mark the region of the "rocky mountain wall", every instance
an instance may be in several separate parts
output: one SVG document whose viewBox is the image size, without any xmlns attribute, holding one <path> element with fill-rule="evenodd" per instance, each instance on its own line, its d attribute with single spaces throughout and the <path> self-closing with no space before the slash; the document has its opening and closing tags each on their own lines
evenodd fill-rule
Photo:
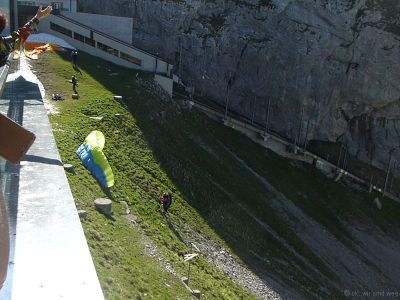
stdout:
<svg viewBox="0 0 400 300">
<path fill-rule="evenodd" d="M 80 12 L 115 15 L 133 18 L 133 44 L 157 54 L 175 65 L 175 74 L 180 74 L 187 84 L 193 84 L 197 90 L 224 104 L 228 92 L 231 108 L 257 120 L 261 123 L 265 122 L 267 103 L 270 98 L 270 127 L 281 134 L 294 139 L 301 126 L 300 141 L 304 141 L 308 122 L 308 138 L 335 142 L 339 141 L 348 146 L 350 152 L 361 159 L 382 167 L 387 165 L 390 151 L 400 160 L 400 131 L 400 2 L 393 0 L 237 0 L 152 0 L 80 0 L 77 7 Z"/>
</svg>

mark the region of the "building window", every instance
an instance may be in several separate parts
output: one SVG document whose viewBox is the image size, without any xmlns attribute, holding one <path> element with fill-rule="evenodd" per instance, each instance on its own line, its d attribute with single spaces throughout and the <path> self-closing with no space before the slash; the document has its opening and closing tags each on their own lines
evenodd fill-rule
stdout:
<svg viewBox="0 0 400 300">
<path fill-rule="evenodd" d="M 97 42 L 97 48 L 98 48 L 110 54 L 117 56 L 119 56 L 118 50 L 115 49 L 111 47 L 106 45 L 99 42 Z"/>
<path fill-rule="evenodd" d="M 137 65 L 141 66 L 141 60 L 130 55 L 122 52 L 120 52 L 120 58 L 130 62 Z"/>
<path fill-rule="evenodd" d="M 95 47 L 95 40 L 92 39 L 87 37 L 84 37 L 84 41 L 86 45 L 87 44 L 93 47 Z"/>
<path fill-rule="evenodd" d="M 72 31 L 66 28 L 52 22 L 50 22 L 50 29 L 52 30 L 68 36 L 72 38 Z"/>
<path fill-rule="evenodd" d="M 75 32 L 74 33 L 74 39 L 79 41 L 83 42 L 85 41 L 85 37 L 82 35 Z"/>
</svg>

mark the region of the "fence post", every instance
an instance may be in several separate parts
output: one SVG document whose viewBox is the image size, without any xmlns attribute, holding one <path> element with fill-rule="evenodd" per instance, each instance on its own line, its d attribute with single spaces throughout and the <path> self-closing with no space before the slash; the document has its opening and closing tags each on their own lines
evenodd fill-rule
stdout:
<svg viewBox="0 0 400 300">
<path fill-rule="evenodd" d="M 387 184 L 388 179 L 390 171 L 392 156 L 392 151 L 388 152 L 390 153 L 389 162 L 387 170 L 385 182 L 383 192 L 383 198 L 385 195 Z"/>
</svg>

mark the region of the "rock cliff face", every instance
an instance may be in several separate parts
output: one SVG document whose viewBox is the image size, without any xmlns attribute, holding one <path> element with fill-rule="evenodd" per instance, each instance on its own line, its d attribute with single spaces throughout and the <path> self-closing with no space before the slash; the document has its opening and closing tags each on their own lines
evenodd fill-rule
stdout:
<svg viewBox="0 0 400 300">
<path fill-rule="evenodd" d="M 400 2 L 392 0 L 232 0 L 153 0 L 87 0 L 78 2 L 78 11 L 83 12 L 133 17 L 133 43 L 154 53 L 173 63 L 185 82 L 194 84 L 198 90 L 224 104 L 229 92 L 230 108 L 254 118 L 261 123 L 265 122 L 267 102 L 270 98 L 270 127 L 281 134 L 293 139 L 298 132 L 302 118 L 300 141 L 304 141 L 308 122 L 309 125 L 308 139 L 339 141 L 348 146 L 351 152 L 361 159 L 382 167 L 387 165 L 390 151 L 400 158 L 400 151 L 395 151 L 400 145 L 400 21 Z"/>
</svg>

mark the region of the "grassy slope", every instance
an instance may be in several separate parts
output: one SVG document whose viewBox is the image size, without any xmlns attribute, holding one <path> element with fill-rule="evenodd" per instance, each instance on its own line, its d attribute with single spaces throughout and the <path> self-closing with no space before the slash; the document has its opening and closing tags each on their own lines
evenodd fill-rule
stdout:
<svg viewBox="0 0 400 300">
<path fill-rule="evenodd" d="M 59 149 L 64 163 L 73 163 L 77 168 L 78 176 L 67 175 L 79 208 L 89 211 L 89 217 L 83 224 L 104 291 L 108 299 L 147 294 L 156 299 L 180 297 L 186 294 L 177 281 L 167 274 L 160 273 L 156 264 L 143 254 L 143 247 L 138 244 L 139 234 L 116 213 L 114 222 L 106 219 L 94 212 L 92 200 L 105 194 L 88 172 L 82 168 L 74 152 L 90 131 L 96 129 L 103 131 L 106 137 L 105 151 L 116 176 L 116 184 L 109 195 L 116 201 L 124 200 L 130 204 L 133 211 L 140 219 L 142 229 L 156 243 L 163 254 L 180 274 L 184 274 L 183 254 L 189 251 L 169 229 L 166 223 L 155 210 L 157 198 L 163 190 L 174 192 L 174 202 L 171 212 L 171 221 L 183 233 L 184 224 L 230 248 L 256 272 L 266 272 L 281 282 L 289 284 L 305 295 L 319 294 L 339 297 L 340 292 L 328 285 L 321 273 L 331 280 L 340 283 L 340 279 L 306 246 L 269 205 L 270 195 L 257 178 L 236 159 L 232 152 L 260 175 L 264 177 L 304 211 L 326 227 L 340 240 L 351 246 L 351 239 L 337 218 L 349 215 L 354 219 L 359 215 L 372 217 L 384 231 L 390 231 L 391 226 L 399 227 L 399 220 L 395 217 L 400 207 L 389 203 L 378 213 L 371 204 L 373 195 L 351 192 L 341 185 L 333 183 L 308 165 L 296 167 L 231 130 L 213 122 L 195 112 L 178 111 L 173 105 L 154 98 L 135 85 L 135 73 L 83 54 L 79 58 L 83 74 L 78 76 L 81 98 L 78 102 L 69 100 L 56 103 L 62 113 L 51 117 Z M 192 285 L 204 292 L 204 299 L 251 299 L 252 296 L 240 289 L 222 274 L 212 268 L 201 258 L 194 263 Z M 47 91 L 70 92 L 71 88 L 67 82 L 73 72 L 66 55 L 60 56 L 50 53 L 34 64 Z M 309 266 L 297 258 L 273 235 L 265 230 L 254 219 L 239 209 L 239 203 L 247 208 L 292 247 L 314 267 Z M 160 276 L 172 283 L 174 288 L 168 288 L 158 282 Z M 112 100 L 113 93 L 124 96 L 124 105 Z M 166 111 L 166 123 L 156 119 L 159 111 Z M 105 116 L 102 122 L 92 120 L 88 116 Z M 122 119 L 115 118 L 114 113 L 122 113 Z M 321 294 L 320 286 L 326 286 L 327 290 Z M 116 211 L 123 208 L 115 202 Z M 110 73 L 120 73 L 116 76 L 109 76 Z"/>
<path fill-rule="evenodd" d="M 140 92 L 133 82 L 135 73 L 114 66 L 82 54 L 80 60 L 86 60 L 87 72 L 82 68 L 82 75 L 78 74 L 80 101 L 69 100 L 55 103 L 62 114 L 50 116 L 57 143 L 63 162 L 71 163 L 76 166 L 77 176 L 67 174 L 78 208 L 88 211 L 88 219 L 82 222 L 104 293 L 107 299 L 139 299 L 145 296 L 151 299 L 185 299 L 191 297 L 178 279 L 162 271 L 157 262 L 146 256 L 139 234 L 121 215 L 124 206 L 114 203 L 114 213 L 115 221 L 109 220 L 96 213 L 93 206 L 93 199 L 106 196 L 94 179 L 81 165 L 74 152 L 89 132 L 96 129 L 102 131 L 106 137 L 106 146 L 104 150 L 114 171 L 116 182 L 109 196 L 116 201 L 126 201 L 131 207 L 133 213 L 139 217 L 142 230 L 152 237 L 159 249 L 169 260 L 177 272 L 184 275 L 187 267 L 183 262 L 182 255 L 191 251 L 175 237 L 156 208 L 157 199 L 162 191 L 173 191 L 175 196 L 171 216 L 178 222 L 185 220 L 197 229 L 215 236 L 204 220 L 179 197 L 179 191 L 171 181 L 154 155 L 136 120 L 126 109 L 112 99 L 113 92 L 102 84 L 106 83 L 111 86 L 123 86 L 124 91 L 117 91 L 129 101 L 136 101 L 146 107 L 152 103 L 159 105 L 154 99 Z M 251 295 L 239 288 L 220 273 L 214 270 L 202 259 L 197 259 L 192 267 L 191 282 L 192 287 L 201 289 L 204 299 L 238 299 L 242 296 L 247 299 L 253 299 Z M 69 63 L 53 53 L 43 55 L 41 60 L 35 63 L 35 68 L 47 91 L 55 91 L 68 95 L 71 91 L 71 86 L 67 81 L 73 72 Z M 104 116 L 103 122 L 92 120 L 88 116 Z M 120 72 L 121 76 L 112 77 L 104 74 Z M 122 113 L 122 121 L 115 117 L 114 113 Z M 130 87 L 121 84 L 122 79 L 128 83 L 130 78 Z M 172 287 L 167 287 L 166 282 Z"/>
</svg>

